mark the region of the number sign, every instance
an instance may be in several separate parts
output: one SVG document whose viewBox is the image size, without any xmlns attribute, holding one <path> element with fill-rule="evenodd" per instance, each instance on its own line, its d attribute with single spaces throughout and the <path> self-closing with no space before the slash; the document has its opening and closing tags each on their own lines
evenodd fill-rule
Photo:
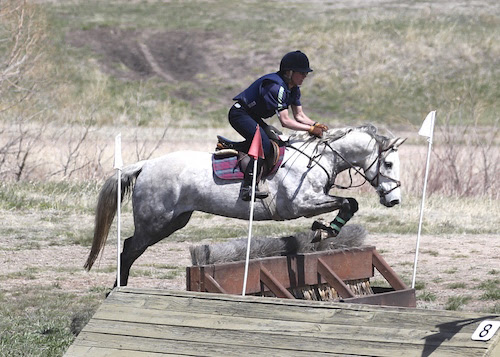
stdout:
<svg viewBox="0 0 500 357">
<path fill-rule="evenodd" d="M 472 335 L 472 340 L 485 341 L 486 341 L 490 340 L 500 327 L 500 321 L 492 321 L 484 320 L 486 321 L 482 321 L 478 327 Z"/>
</svg>

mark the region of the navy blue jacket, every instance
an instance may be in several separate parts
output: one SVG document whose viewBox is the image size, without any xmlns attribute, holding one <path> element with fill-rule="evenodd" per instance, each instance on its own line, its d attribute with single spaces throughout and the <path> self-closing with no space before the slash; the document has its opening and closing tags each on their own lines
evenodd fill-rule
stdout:
<svg viewBox="0 0 500 357">
<path fill-rule="evenodd" d="M 270 73 L 259 78 L 244 91 L 233 98 L 241 104 L 250 114 L 259 118 L 268 118 L 274 115 L 278 111 L 285 109 L 290 105 L 300 106 L 300 88 L 296 86 L 289 91 L 288 85 L 278 73 Z"/>
</svg>

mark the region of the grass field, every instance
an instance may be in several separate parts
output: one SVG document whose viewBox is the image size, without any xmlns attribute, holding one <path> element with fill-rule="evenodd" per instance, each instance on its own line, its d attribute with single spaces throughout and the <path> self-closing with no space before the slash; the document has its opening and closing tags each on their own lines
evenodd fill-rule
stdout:
<svg viewBox="0 0 500 357">
<path fill-rule="evenodd" d="M 392 209 L 382 209 L 370 188 L 353 191 L 362 206 L 353 221 L 368 228 L 373 243 L 407 283 L 411 278 L 413 246 L 417 227 L 427 142 L 416 134 L 427 112 L 437 108 L 438 114 L 423 233 L 427 238 L 422 248 L 422 272 L 417 295 L 420 307 L 499 313 L 500 267 L 495 259 L 500 253 L 498 229 L 500 225 L 499 181 L 500 45 L 500 4 L 496 1 L 441 1 L 434 3 L 415 1 L 240 1 L 237 5 L 231 1 L 31 1 L 7 0 L 0 2 L 0 174 L 0 211 L 2 215 L 0 250 L 0 356 L 60 356 L 99 305 L 113 281 L 113 233 L 99 268 L 89 274 L 81 270 L 92 238 L 94 204 L 103 179 L 112 172 L 114 135 L 122 132 L 125 163 L 191 147 L 198 150 L 213 150 L 216 134 L 237 138 L 227 123 L 227 112 L 233 97 L 259 75 L 276 70 L 283 53 L 300 48 L 308 55 L 314 70 L 302 87 L 304 109 L 312 118 L 334 127 L 370 122 L 387 131 L 408 138 L 401 151 L 404 204 Z M 246 236 L 246 223 L 197 213 L 190 224 L 138 263 L 131 281 L 138 286 L 182 289 L 188 245 Z M 258 223 L 255 235 L 275 236 L 305 229 L 311 220 L 300 220 L 287 223 Z M 133 232 L 129 202 L 124 207 L 124 237 Z"/>
</svg>

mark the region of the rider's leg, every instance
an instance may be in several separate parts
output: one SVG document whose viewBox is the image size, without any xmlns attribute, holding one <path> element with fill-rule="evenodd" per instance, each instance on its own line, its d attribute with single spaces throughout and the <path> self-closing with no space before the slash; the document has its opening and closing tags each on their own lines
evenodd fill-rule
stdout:
<svg viewBox="0 0 500 357">
<path fill-rule="evenodd" d="M 342 202 L 341 207 L 337 215 L 334 220 L 330 222 L 329 227 L 317 221 L 314 222 L 311 229 L 313 230 L 322 229 L 328 232 L 328 235 L 333 237 L 337 236 L 342 228 L 353 216 L 358 210 L 358 205 L 357 201 L 353 198 L 345 198 Z"/>
<path fill-rule="evenodd" d="M 257 171 L 256 173 L 253 172 L 254 166 L 254 159 L 251 159 L 245 171 L 245 175 L 241 189 L 241 196 L 244 201 L 250 201 L 251 197 L 251 192 L 252 182 L 254 174 L 256 175 L 255 198 L 260 199 L 266 198 L 268 196 L 268 192 L 262 191 L 258 188 L 259 177 L 260 177 L 262 171 L 263 159 L 259 158 L 257 162 Z"/>
<path fill-rule="evenodd" d="M 262 140 L 262 144 L 265 156 L 272 154 L 272 145 L 268 137 L 263 128 L 266 124 L 260 119 L 257 120 L 251 116 L 242 108 L 236 108 L 233 106 L 229 113 L 229 121 L 233 128 L 245 138 L 249 148 L 256 131 L 257 125 L 258 123 Z M 253 170 L 253 158 L 249 163 L 245 172 L 241 190 L 241 196 L 243 200 L 248 201 L 251 199 L 251 186 L 254 173 Z M 256 174 L 257 182 L 262 170 L 263 160 L 259 158 L 257 164 L 257 170 Z M 267 197 L 269 193 L 261 191 L 256 186 L 256 193 L 255 197 L 261 199 Z"/>
<path fill-rule="evenodd" d="M 264 129 L 267 125 L 262 119 L 253 117 L 249 114 L 242 108 L 236 108 L 233 106 L 230 110 L 228 115 L 229 121 L 232 127 L 241 135 L 246 139 L 245 142 L 248 150 L 253 139 L 256 129 L 257 124 L 259 124 L 263 147 L 264 153 L 266 157 L 272 153 L 272 145 L 269 138 Z"/>
</svg>

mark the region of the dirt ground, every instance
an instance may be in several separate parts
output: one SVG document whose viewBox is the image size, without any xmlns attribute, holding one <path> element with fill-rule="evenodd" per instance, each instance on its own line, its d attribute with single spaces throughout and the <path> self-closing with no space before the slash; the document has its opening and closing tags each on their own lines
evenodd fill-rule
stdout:
<svg viewBox="0 0 500 357">
<path fill-rule="evenodd" d="M 418 307 L 429 309 L 446 309 L 450 297 L 463 297 L 469 299 L 458 308 L 465 311 L 490 312 L 497 301 L 480 299 L 484 292 L 478 285 L 482 282 L 499 278 L 491 273 L 499 270 L 500 241 L 497 235 L 423 236 L 421 238 L 416 280 L 417 296 L 430 295 L 436 296 L 433 301 L 418 300 Z M 0 264 L 2 268 L 2 289 L 8 294 L 27 287 L 52 286 L 67 292 L 83 295 L 94 289 L 103 289 L 112 286 L 115 278 L 116 250 L 115 240 L 110 237 L 103 255 L 90 272 L 83 271 L 83 264 L 90 249 L 77 245 L 55 245 L 49 241 L 33 240 L 29 243 L 29 237 L 10 236 L 3 239 L 0 245 Z M 191 265 L 189 246 L 212 242 L 210 239 L 193 242 L 172 242 L 167 239 L 148 249 L 133 266 L 129 286 L 138 287 L 177 290 L 185 290 L 185 268 Z M 364 244 L 374 246 L 389 264 L 404 281 L 411 283 L 415 253 L 416 237 L 408 235 L 369 234 Z M 27 216 L 22 220 L 16 219 L 12 213 L 12 217 L 5 217 L 13 229 L 19 224 L 26 226 Z M 225 218 L 216 217 L 202 222 L 206 224 L 220 225 Z M 384 279 L 376 274 L 372 281 Z M 189 224 L 197 224 L 196 218 Z M 304 224 L 310 222 L 304 218 Z M 23 228 L 17 227 L 19 233 Z"/>
</svg>

